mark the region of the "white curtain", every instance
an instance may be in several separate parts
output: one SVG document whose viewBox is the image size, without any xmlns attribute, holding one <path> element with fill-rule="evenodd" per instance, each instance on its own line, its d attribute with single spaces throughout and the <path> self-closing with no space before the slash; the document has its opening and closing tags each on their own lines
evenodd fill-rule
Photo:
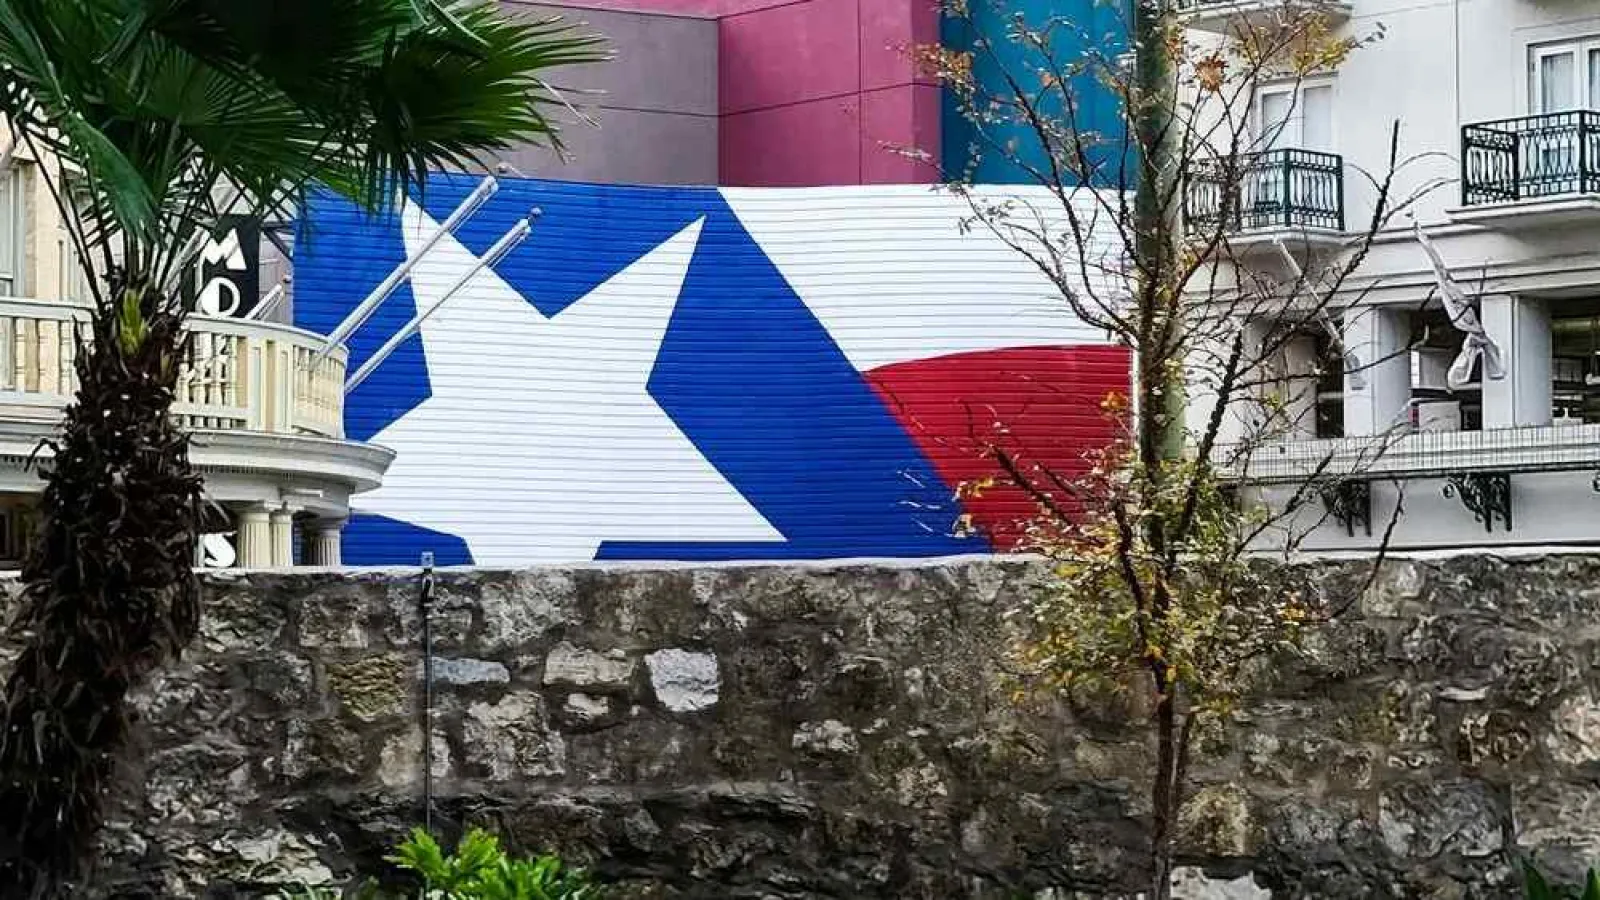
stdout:
<svg viewBox="0 0 1600 900">
<path fill-rule="evenodd" d="M 1329 85 L 1306 86 L 1302 92 L 1301 129 L 1302 133 L 1299 146 L 1304 149 L 1331 153 L 1333 146 L 1333 88 Z"/>
<path fill-rule="evenodd" d="M 1577 106 L 1576 87 L 1576 54 L 1571 52 L 1545 54 L 1539 58 L 1539 113 L 1549 113 L 1571 110 Z"/>
</svg>

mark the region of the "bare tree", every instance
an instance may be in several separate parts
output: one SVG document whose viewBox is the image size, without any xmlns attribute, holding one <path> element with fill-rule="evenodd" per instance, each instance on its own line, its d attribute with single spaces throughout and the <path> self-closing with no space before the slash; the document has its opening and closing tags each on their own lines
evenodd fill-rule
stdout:
<svg viewBox="0 0 1600 900">
<path fill-rule="evenodd" d="M 1337 615 L 1341 601 L 1283 589 L 1259 563 L 1263 553 L 1292 554 L 1309 531 L 1335 517 L 1355 527 L 1352 488 L 1408 423 L 1393 422 L 1337 442 L 1302 442 L 1289 454 L 1298 439 L 1343 435 L 1338 414 L 1319 416 L 1316 391 L 1329 380 L 1360 384 L 1364 370 L 1408 351 L 1345 338 L 1360 333 L 1360 297 L 1348 285 L 1376 235 L 1434 184 L 1401 198 L 1394 186 L 1402 163 L 1396 126 L 1383 172 L 1367 172 L 1286 140 L 1284 128 L 1298 116 L 1296 84 L 1334 66 L 1380 34 L 1341 38 L 1321 10 L 1301 4 L 1259 11 L 1205 37 L 1192 36 L 1171 0 L 1136 0 L 1123 26 L 1102 35 L 1061 15 L 982 17 L 978 0 L 946 0 L 945 16 L 967 27 L 972 46 L 924 48 L 922 61 L 954 94 L 973 133 L 974 156 L 1000 160 L 1033 184 L 1007 191 L 968 183 L 972 172 L 945 174 L 972 207 L 968 228 L 987 230 L 1042 272 L 1074 314 L 1131 351 L 1130 392 L 1105 400 L 1120 438 L 1070 477 L 998 437 L 977 448 L 1038 506 L 1023 543 L 1055 560 L 1055 588 L 1020 614 L 1024 670 L 1053 689 L 1075 692 L 1141 688 L 1151 699 L 1152 774 L 1148 884 L 1156 900 L 1170 897 L 1175 838 L 1197 729 L 1222 721 L 1242 699 L 1261 661 L 1298 648 L 1306 628 Z M 1126 128 L 1097 134 L 1088 111 L 1098 90 L 1116 100 Z M 1269 83 L 1295 102 L 1265 115 L 1255 100 Z M 1398 514 L 1378 527 L 1374 574 Z M 1367 211 L 1353 228 L 1344 219 L 1347 192 Z M 1003 22 L 1002 34 L 985 32 L 984 21 Z"/>
</svg>

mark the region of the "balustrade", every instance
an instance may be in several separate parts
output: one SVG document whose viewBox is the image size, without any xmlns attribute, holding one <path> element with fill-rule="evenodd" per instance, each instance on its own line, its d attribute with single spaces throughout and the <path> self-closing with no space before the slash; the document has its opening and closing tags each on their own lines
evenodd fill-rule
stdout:
<svg viewBox="0 0 1600 900">
<path fill-rule="evenodd" d="M 196 316 L 189 320 L 190 338 L 178 380 L 174 413 L 182 425 L 191 429 L 234 430 L 341 438 L 346 354 L 341 348 L 313 366 L 312 362 L 326 343 L 323 337 L 282 324 Z M 62 408 L 76 389 L 75 359 L 81 341 L 88 336 L 88 310 L 77 305 L 29 300 L 0 300 L 0 407 L 37 407 L 43 410 Z"/>
</svg>

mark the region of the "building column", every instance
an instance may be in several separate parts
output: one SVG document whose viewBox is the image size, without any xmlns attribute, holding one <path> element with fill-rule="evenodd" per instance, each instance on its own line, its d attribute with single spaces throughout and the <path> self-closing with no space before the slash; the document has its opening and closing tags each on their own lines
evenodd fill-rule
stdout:
<svg viewBox="0 0 1600 900">
<path fill-rule="evenodd" d="M 1343 317 L 1342 334 L 1346 350 L 1355 356 L 1355 371 L 1346 371 L 1344 379 L 1344 432 L 1348 437 L 1383 434 L 1408 421 L 1411 392 L 1410 342 L 1411 326 L 1409 311 L 1381 306 L 1361 306 L 1346 311 Z"/>
<path fill-rule="evenodd" d="M 238 541 L 237 564 L 243 568 L 267 568 L 273 566 L 273 556 L 271 520 L 272 510 L 267 504 L 253 504 L 238 511 Z"/>
<path fill-rule="evenodd" d="M 271 565 L 275 568 L 288 568 L 294 566 L 293 555 L 295 531 L 294 522 L 295 510 L 286 504 L 271 510 Z"/>
<path fill-rule="evenodd" d="M 1221 323 L 1207 320 L 1196 326 L 1207 335 L 1198 341 L 1185 369 L 1188 398 L 1188 427 L 1194 439 L 1203 434 L 1218 403 L 1220 384 L 1232 347 L 1234 333 Z M 1265 388 L 1260 386 L 1235 389 L 1220 420 L 1216 440 L 1218 444 L 1226 446 L 1259 436 L 1265 420 L 1265 409 L 1261 399 Z M 1236 325 L 1243 333 L 1243 362 L 1260 362 L 1261 348 L 1269 330 L 1263 323 L 1249 321 Z M 1260 378 L 1261 371 L 1248 369 L 1238 374 L 1238 380 L 1248 383 Z"/>
<path fill-rule="evenodd" d="M 342 565 L 342 531 L 346 523 L 344 519 L 317 519 L 307 525 L 304 537 L 308 564 L 317 567 L 337 567 Z"/>
<path fill-rule="evenodd" d="M 1318 363 L 1315 338 L 1309 334 L 1297 334 L 1287 339 L 1279 351 L 1278 372 L 1278 389 L 1282 406 L 1284 440 L 1308 440 L 1316 437 L 1317 407 L 1317 382 L 1316 371 Z"/>
<path fill-rule="evenodd" d="M 1486 333 L 1498 346 L 1504 359 L 1506 371 L 1503 379 L 1482 378 L 1483 428 L 1490 429 L 1551 425 L 1553 411 L 1552 382 L 1552 334 L 1549 310 L 1542 301 L 1513 295 L 1487 295 L 1480 299 L 1480 317 Z"/>
</svg>

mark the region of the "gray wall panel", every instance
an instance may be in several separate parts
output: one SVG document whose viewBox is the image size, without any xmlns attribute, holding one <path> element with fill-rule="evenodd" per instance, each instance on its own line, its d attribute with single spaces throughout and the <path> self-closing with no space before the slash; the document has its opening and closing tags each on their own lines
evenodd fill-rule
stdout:
<svg viewBox="0 0 1600 900">
<path fill-rule="evenodd" d="M 546 150 L 530 148 L 507 154 L 506 161 L 528 176 L 616 183 L 713 184 L 717 181 L 717 132 L 718 92 L 717 24 L 714 20 L 677 15 L 576 8 L 555 4 L 501 0 L 519 14 L 542 18 L 558 14 L 606 37 L 615 58 L 605 63 L 558 71 L 550 80 L 599 124 L 590 127 L 567 112 L 558 113 L 571 159 L 564 163 Z"/>
</svg>

